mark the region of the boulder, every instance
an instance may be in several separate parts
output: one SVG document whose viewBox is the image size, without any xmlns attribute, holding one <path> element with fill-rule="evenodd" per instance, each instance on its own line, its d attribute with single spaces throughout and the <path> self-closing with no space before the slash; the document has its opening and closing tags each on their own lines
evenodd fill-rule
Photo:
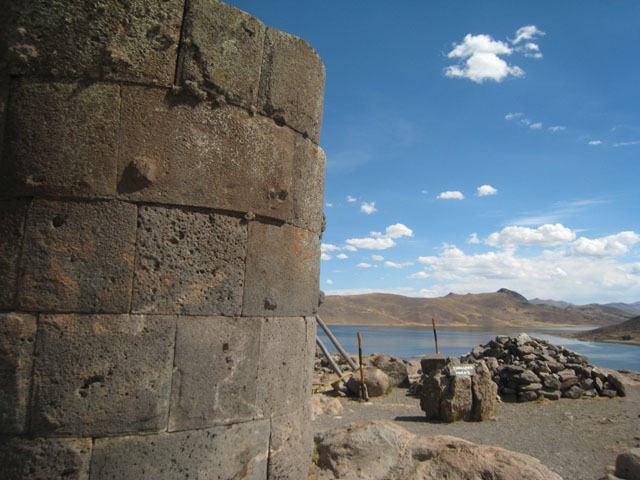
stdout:
<svg viewBox="0 0 640 480">
<path fill-rule="evenodd" d="M 485 363 L 481 361 L 476 368 L 476 374 L 472 379 L 472 419 L 476 421 L 481 421 L 488 420 L 495 417 L 497 413 L 498 399 L 498 386 L 492 379 L 491 373 Z"/>
<path fill-rule="evenodd" d="M 389 385 L 392 387 L 396 387 L 402 385 L 408 386 L 408 374 L 406 364 L 400 359 L 387 355 L 382 354 L 375 357 L 372 362 L 373 366 L 381 370 L 386 373 L 389 379 Z"/>
<path fill-rule="evenodd" d="M 472 392 L 471 387 L 472 383 L 471 376 L 455 376 L 449 378 L 449 388 L 445 391 L 440 403 L 440 409 L 441 419 L 446 422 L 453 422 L 461 420 L 471 420 L 472 402 Z"/>
<path fill-rule="evenodd" d="M 622 479 L 633 480 L 640 480 L 640 448 L 633 448 L 619 455 L 616 460 L 615 473 L 616 476 Z"/>
<path fill-rule="evenodd" d="M 388 376 L 380 369 L 373 367 L 365 367 L 364 371 L 365 377 L 365 383 L 369 397 L 377 397 L 387 394 L 390 385 Z M 348 390 L 355 396 L 359 396 L 361 387 L 360 374 L 356 373 L 349 378 L 347 385 Z"/>
<path fill-rule="evenodd" d="M 415 435 L 391 422 L 375 422 L 365 421 L 344 426 L 316 437 L 318 457 L 310 472 L 307 480 L 410 480 L 414 479 L 429 480 L 443 479 L 460 480 L 487 478 L 494 480 L 507 480 L 517 478 L 523 480 L 562 480 L 559 476 L 544 466 L 536 458 L 496 447 L 477 445 L 467 441 L 446 435 L 428 436 Z"/>
<path fill-rule="evenodd" d="M 312 415 L 312 419 L 314 419 L 318 416 L 323 415 L 338 415 L 344 411 L 342 404 L 337 398 L 319 394 L 312 395 L 311 403 Z"/>
</svg>

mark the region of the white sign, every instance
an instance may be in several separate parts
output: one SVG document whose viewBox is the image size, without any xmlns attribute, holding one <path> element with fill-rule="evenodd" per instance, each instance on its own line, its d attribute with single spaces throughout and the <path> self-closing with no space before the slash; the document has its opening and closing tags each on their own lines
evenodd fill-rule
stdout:
<svg viewBox="0 0 640 480">
<path fill-rule="evenodd" d="M 452 376 L 474 376 L 476 373 L 475 366 L 470 364 L 463 365 L 453 365 L 449 367 Z"/>
</svg>

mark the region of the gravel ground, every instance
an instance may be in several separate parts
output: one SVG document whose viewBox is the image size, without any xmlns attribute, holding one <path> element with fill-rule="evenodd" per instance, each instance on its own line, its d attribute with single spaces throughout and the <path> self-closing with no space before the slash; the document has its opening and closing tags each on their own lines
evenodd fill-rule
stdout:
<svg viewBox="0 0 640 480">
<path fill-rule="evenodd" d="M 617 455 L 629 447 L 640 447 L 640 374 L 631 374 L 626 397 L 612 399 L 602 398 L 579 400 L 562 399 L 557 401 L 500 404 L 496 420 L 481 422 L 458 422 L 451 424 L 427 420 L 419 406 L 419 399 L 406 395 L 407 389 L 396 388 L 388 397 L 376 398 L 366 403 L 344 398 L 340 400 L 346 411 L 340 416 L 321 415 L 314 420 L 313 426 L 315 433 L 327 431 L 348 423 L 364 420 L 390 420 L 415 434 L 426 435 L 444 434 L 451 435 L 479 444 L 492 445 L 534 456 L 566 480 L 596 480 L 611 472 Z"/>
</svg>

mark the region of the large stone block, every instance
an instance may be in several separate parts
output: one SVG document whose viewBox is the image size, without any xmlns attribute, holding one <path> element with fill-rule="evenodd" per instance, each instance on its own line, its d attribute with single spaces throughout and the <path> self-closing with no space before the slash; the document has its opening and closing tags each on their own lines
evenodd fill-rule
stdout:
<svg viewBox="0 0 640 480">
<path fill-rule="evenodd" d="M 305 374 L 303 386 L 303 398 L 311 398 L 314 373 L 314 368 L 316 356 L 316 344 L 317 324 L 315 316 L 305 317 L 306 327 L 306 346 L 305 344 L 306 357 Z"/>
<path fill-rule="evenodd" d="M 34 372 L 32 427 L 33 433 L 78 436 L 99 436 L 140 432 L 154 432 L 167 430 L 176 318 L 172 316 L 104 315 L 40 315 Z"/>
<path fill-rule="evenodd" d="M 47 0 L 14 0 L 4 5 L 5 13 L 0 30 L 4 30 L 6 51 L 0 52 L 2 58 L 6 58 L 11 75 L 29 75 L 65 78 L 89 77 L 136 82 L 169 84 L 173 83 L 185 0 L 152 1 L 142 0 L 100 0 L 88 2 L 81 0 L 71 0 L 53 3 Z"/>
<path fill-rule="evenodd" d="M 270 430 L 268 419 L 208 429 L 152 435 L 96 439 L 91 466 L 91 480 L 149 478 L 166 480 L 191 478 L 196 479 L 233 479 L 264 480 L 267 476 L 267 459 Z"/>
<path fill-rule="evenodd" d="M 257 365 L 258 369 L 257 401 L 265 416 L 270 416 L 282 415 L 298 409 L 308 401 L 306 383 L 308 379 L 306 342 L 307 338 L 305 318 L 287 317 L 285 318 L 266 318 L 263 323 L 260 342 L 260 359 Z"/>
<path fill-rule="evenodd" d="M 299 229 L 286 224 L 279 226 L 257 222 L 250 222 L 244 297 L 243 304 L 243 315 L 251 316 L 266 315 L 311 315 L 317 309 L 319 293 L 319 272 L 320 244 L 318 235 L 308 230 Z"/>
<path fill-rule="evenodd" d="M 453 422 L 461 420 L 467 421 L 471 419 L 472 407 L 472 401 L 471 376 L 462 375 L 450 377 L 450 382 L 448 391 L 441 400 L 441 412 L 442 420 L 446 422 Z"/>
<path fill-rule="evenodd" d="M 30 439 L 22 437 L 15 437 L 0 439 L 0 457 L 2 461 L 2 470 L 1 475 L 4 480 L 49 479 L 88 480 L 92 446 L 92 438 L 80 439 L 66 438 L 48 439 L 40 438 Z"/>
<path fill-rule="evenodd" d="M 30 391 L 34 348 L 36 335 L 36 320 L 34 316 L 22 313 L 0 313 L 0 435 L 25 433 L 27 429 L 27 414 Z"/>
<path fill-rule="evenodd" d="M 134 249 L 136 230 L 136 206 L 116 201 L 105 201 L 82 203 L 62 201 L 34 200 L 30 206 L 26 223 L 17 300 L 19 308 L 26 311 L 123 313 L 129 311 L 133 273 Z"/>
<path fill-rule="evenodd" d="M 0 166 L 2 162 L 2 149 L 4 134 L 5 124 L 5 120 L 7 108 L 8 98 L 10 86 L 10 78 L 8 75 L 0 73 Z M 6 68 L 2 68 L 2 60 L 0 60 L 0 72 L 5 72 Z"/>
<path fill-rule="evenodd" d="M 173 95 L 164 90 L 139 87 L 123 87 L 123 112 L 118 191 L 122 197 L 143 201 L 196 206 L 252 213 L 290 222 L 292 217 L 292 196 L 291 191 L 294 144 L 294 132 L 285 127 L 280 127 L 271 120 L 259 115 L 251 115 L 243 109 L 230 106 L 215 108 L 208 102 L 199 102 L 191 97 Z"/>
<path fill-rule="evenodd" d="M 116 85 L 100 84 L 19 82 L 15 81 L 12 86 L 7 115 L 7 123 L 0 172 L 0 187 L 3 194 L 34 195 L 61 195 L 85 197 L 114 197 L 116 192 L 117 144 L 120 110 L 120 87 Z"/>
<path fill-rule="evenodd" d="M 239 315 L 241 311 L 247 239 L 247 227 L 245 222 L 238 218 L 203 211 L 158 207 L 139 207 L 139 213 L 136 252 L 136 267 L 132 308 L 134 312 L 157 313 L 180 313 L 194 315 Z"/>
<path fill-rule="evenodd" d="M 169 424 L 169 431 L 201 428 L 249 420 L 258 417 L 259 413 L 256 403 L 256 387 L 258 379 L 260 335 L 263 320 L 259 318 L 195 317 L 179 317 L 178 321 L 172 390 L 172 401 Z"/>
<path fill-rule="evenodd" d="M 248 108 L 254 107 L 256 102 L 262 63 L 265 27 L 259 20 L 240 10 L 216 0 L 190 0 L 185 15 L 180 57 L 179 82 L 188 88 L 201 90 L 200 96 L 210 92 L 213 96 L 224 95 L 228 102 Z"/>
<path fill-rule="evenodd" d="M 318 143 L 322 124 L 323 101 L 325 74 L 325 69 L 320 57 L 304 40 L 272 28 L 267 28 L 265 39 L 264 56 L 259 94 L 259 104 L 262 112 L 280 122 L 284 123 L 299 132 L 309 137 L 313 142 Z"/>
<path fill-rule="evenodd" d="M 19 200 L 14 201 L 0 201 L 0 273 L 0 309 L 9 310 L 13 308 L 17 285 L 18 264 L 22 247 L 22 242 L 24 231 L 24 222 L 28 205 L 27 201 Z"/>
<path fill-rule="evenodd" d="M 293 222 L 297 227 L 308 228 L 320 236 L 323 228 L 324 190 L 326 159 L 324 151 L 308 139 L 304 138 L 300 135 L 296 135 L 293 174 Z"/>
<path fill-rule="evenodd" d="M 283 416 L 275 417 L 271 420 L 271 437 L 269 447 L 269 480 L 305 479 L 307 475 L 312 459 L 314 448 L 309 405 L 305 406 Z"/>
</svg>

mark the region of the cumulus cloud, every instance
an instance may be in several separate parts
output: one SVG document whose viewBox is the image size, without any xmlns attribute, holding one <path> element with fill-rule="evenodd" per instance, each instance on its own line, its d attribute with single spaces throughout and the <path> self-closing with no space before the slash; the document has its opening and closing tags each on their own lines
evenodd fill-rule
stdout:
<svg viewBox="0 0 640 480">
<path fill-rule="evenodd" d="M 387 261 L 383 264 L 387 267 L 399 269 L 405 268 L 405 267 L 414 265 L 414 263 L 412 262 L 397 263 L 389 261 Z"/>
<path fill-rule="evenodd" d="M 496 195 L 498 191 L 497 189 L 489 185 L 483 185 L 479 187 L 477 187 L 477 195 L 479 196 L 483 196 Z"/>
<path fill-rule="evenodd" d="M 519 245 L 528 246 L 553 246 L 569 242 L 575 239 L 576 234 L 570 229 L 565 227 L 561 224 L 546 224 L 535 229 L 518 226 L 511 226 L 505 227 L 502 231 L 493 233 L 485 240 L 485 244 L 502 248 L 510 247 Z"/>
<path fill-rule="evenodd" d="M 334 282 L 332 281 L 334 280 L 328 279 L 326 280 L 326 284 L 331 285 L 333 285 Z"/>
<path fill-rule="evenodd" d="M 566 128 L 565 126 L 561 126 L 557 125 L 559 126 L 552 126 L 548 127 L 549 131 L 550 131 L 553 133 L 555 133 L 566 130 Z"/>
<path fill-rule="evenodd" d="M 477 233 L 472 233 L 469 237 L 467 241 L 468 244 L 480 244 L 481 242 L 477 235 Z"/>
<path fill-rule="evenodd" d="M 579 255 L 597 257 L 613 257 L 625 255 L 629 252 L 630 247 L 640 242 L 640 235 L 630 231 L 625 231 L 615 235 L 594 239 L 589 239 L 582 236 L 572 244 L 572 254 Z"/>
<path fill-rule="evenodd" d="M 464 199 L 464 195 L 459 191 L 444 191 L 446 192 L 442 192 L 436 197 L 439 199 L 455 199 L 462 200 Z"/>
<path fill-rule="evenodd" d="M 524 53 L 525 57 L 535 58 L 540 59 L 538 58 L 542 58 L 542 54 L 538 45 L 531 42 L 529 42 L 525 44 L 524 49 Z"/>
<path fill-rule="evenodd" d="M 357 265 L 357 267 L 362 268 L 371 268 L 374 266 L 368 263 L 362 262 Z"/>
<path fill-rule="evenodd" d="M 346 198 L 348 202 L 353 203 L 357 201 L 357 198 L 354 197 L 350 195 L 348 195 L 347 198 Z"/>
<path fill-rule="evenodd" d="M 365 238 L 346 239 L 346 243 L 355 247 L 367 249 L 382 250 L 395 246 L 396 244 L 394 240 L 406 236 L 410 237 L 413 236 L 413 231 L 404 225 L 399 223 L 386 227 L 384 235 L 379 232 L 370 232 L 371 237 Z"/>
<path fill-rule="evenodd" d="M 331 203 L 327 202 L 326 204 L 325 202 L 326 207 L 330 208 L 333 207 L 333 203 Z"/>
<path fill-rule="evenodd" d="M 375 207 L 375 202 L 369 202 L 371 203 L 363 202 L 360 207 L 360 211 L 367 214 L 371 214 L 378 210 Z"/>
<path fill-rule="evenodd" d="M 422 192 L 421 193 L 426 195 L 427 194 L 429 193 L 428 190 L 424 189 L 420 191 Z"/>
<path fill-rule="evenodd" d="M 532 129 L 540 129 L 542 128 L 542 124 L 541 122 L 537 122 L 530 125 L 528 126 Z"/>
<path fill-rule="evenodd" d="M 524 113 L 520 112 L 516 112 L 518 113 L 509 113 L 505 115 L 505 119 L 508 120 L 512 120 L 520 118 L 524 116 Z"/>
<path fill-rule="evenodd" d="M 593 141 L 589 141 L 588 144 L 589 145 L 595 146 L 603 144 L 602 143 L 602 141 L 598 140 L 591 140 Z"/>
<path fill-rule="evenodd" d="M 343 250 L 351 251 L 352 252 L 356 252 L 357 250 L 358 249 L 354 246 L 352 245 L 348 245 L 344 247 L 343 246 Z"/>
<path fill-rule="evenodd" d="M 322 243 L 321 246 L 321 252 L 329 252 L 334 251 L 342 249 L 341 248 L 332 244 Z"/>
<path fill-rule="evenodd" d="M 520 27 L 516 32 L 516 37 L 510 42 L 515 45 L 523 41 L 529 41 L 535 39 L 536 37 L 545 35 L 545 32 L 540 31 L 536 26 L 532 25 Z M 539 50 L 537 47 L 535 50 Z"/>
<path fill-rule="evenodd" d="M 331 260 L 332 257 L 329 255 L 325 253 L 322 253 L 321 256 L 321 260 L 326 261 Z"/>
<path fill-rule="evenodd" d="M 384 259 L 384 257 L 380 255 L 372 255 L 372 259 L 375 261 L 383 261 Z"/>
<path fill-rule="evenodd" d="M 616 147 L 632 146 L 636 145 L 640 145 L 640 141 L 630 141 L 628 142 L 622 142 L 614 143 L 613 146 Z"/>
<path fill-rule="evenodd" d="M 420 279 L 428 278 L 429 276 L 426 272 L 422 271 L 421 272 L 417 272 L 410 275 L 409 278 Z"/>
<path fill-rule="evenodd" d="M 348 257 L 349 256 L 343 253 L 336 255 L 336 258 L 343 260 L 343 259 L 347 259 Z"/>
<path fill-rule="evenodd" d="M 401 223 L 396 223 L 398 224 L 391 225 L 386 228 L 386 233 L 385 237 L 395 239 L 400 238 L 405 236 L 409 237 L 413 237 L 413 231 Z"/>
</svg>

